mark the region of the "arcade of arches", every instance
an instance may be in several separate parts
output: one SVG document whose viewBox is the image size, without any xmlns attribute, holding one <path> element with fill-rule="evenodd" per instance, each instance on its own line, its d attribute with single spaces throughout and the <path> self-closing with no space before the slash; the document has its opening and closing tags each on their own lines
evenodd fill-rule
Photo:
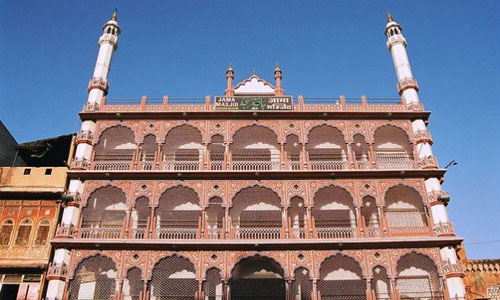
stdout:
<svg viewBox="0 0 500 300">
<path fill-rule="evenodd" d="M 119 251 L 107 251 L 73 250 L 72 257 L 77 258 L 69 276 L 69 286 L 65 295 L 70 299 L 110 299 L 119 295 L 121 299 L 135 300 L 144 299 L 227 299 L 237 300 L 258 299 L 375 299 L 441 299 L 446 288 L 443 284 L 441 266 L 437 260 L 439 248 L 425 249 L 385 250 L 309 251 L 264 251 L 260 252 L 244 251 L 185 251 L 174 252 L 152 251 L 148 252 L 127 250 Z"/>
</svg>

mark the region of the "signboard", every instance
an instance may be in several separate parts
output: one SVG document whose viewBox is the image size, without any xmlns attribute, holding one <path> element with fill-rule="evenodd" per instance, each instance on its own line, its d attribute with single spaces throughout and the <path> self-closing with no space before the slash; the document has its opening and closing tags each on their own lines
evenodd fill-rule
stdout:
<svg viewBox="0 0 500 300">
<path fill-rule="evenodd" d="M 218 110 L 293 110 L 293 102 L 291 96 L 257 96 L 252 96 L 215 96 L 215 109 Z"/>
</svg>

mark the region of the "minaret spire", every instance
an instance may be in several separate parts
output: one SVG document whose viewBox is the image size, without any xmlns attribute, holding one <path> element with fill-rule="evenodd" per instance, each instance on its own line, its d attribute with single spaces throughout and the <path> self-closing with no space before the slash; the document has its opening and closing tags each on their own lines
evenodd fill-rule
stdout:
<svg viewBox="0 0 500 300">
<path fill-rule="evenodd" d="M 388 23 L 393 22 L 393 18 L 389 10 L 388 9 L 387 16 L 387 21 Z"/>
<path fill-rule="evenodd" d="M 118 9 L 117 11 L 116 7 L 112 15 L 111 20 L 113 21 L 117 21 L 117 13 Z"/>
<path fill-rule="evenodd" d="M 284 92 L 282 88 L 282 72 L 280 68 L 279 63 L 276 63 L 275 72 L 274 70 L 275 84 L 275 95 L 279 96 L 283 95 Z"/>
<path fill-rule="evenodd" d="M 234 90 L 233 85 L 234 73 L 231 62 L 229 62 L 229 65 L 227 71 L 226 70 L 227 87 L 225 91 L 225 95 L 228 96 L 234 96 Z"/>
</svg>

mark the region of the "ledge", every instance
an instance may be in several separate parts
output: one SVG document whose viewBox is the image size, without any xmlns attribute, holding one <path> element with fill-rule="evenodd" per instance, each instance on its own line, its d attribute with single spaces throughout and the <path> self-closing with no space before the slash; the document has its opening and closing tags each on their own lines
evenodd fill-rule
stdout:
<svg viewBox="0 0 500 300">
<path fill-rule="evenodd" d="M 168 240 L 146 239 L 142 240 L 124 239 L 103 240 L 99 239 L 64 239 L 56 238 L 51 241 L 52 245 L 59 248 L 76 249 L 116 249 L 139 250 L 164 250 L 168 249 L 177 250 L 258 250 L 297 250 L 302 249 L 317 250 L 340 249 L 377 249 L 384 248 L 432 247 L 455 246 L 460 244 L 464 239 L 460 237 L 420 237 L 418 238 L 367 238 L 345 239 L 308 239 L 296 240 L 292 239 L 274 240 L 205 240 L 201 239 L 193 240 Z"/>
<path fill-rule="evenodd" d="M 187 179 L 228 179 L 232 180 L 241 179 L 258 179 L 262 178 L 269 179 L 314 179 L 361 178 L 365 179 L 384 178 L 426 178 L 435 177 L 439 178 L 443 177 L 446 171 L 445 169 L 424 169 L 398 170 L 378 169 L 376 170 L 354 170 L 320 171 L 305 170 L 297 171 L 286 170 L 268 171 L 213 171 L 209 170 L 191 171 L 163 171 L 159 170 L 147 171 L 136 170 L 116 171 L 76 170 L 72 170 L 68 171 L 68 177 L 72 179 L 78 178 L 81 179 L 172 179 L 178 180 Z"/>
<path fill-rule="evenodd" d="M 400 119 L 420 119 L 427 120 L 430 115 L 430 111 L 191 111 L 187 112 L 177 111 L 123 111 L 117 110 L 115 111 L 80 111 L 79 115 L 82 121 L 88 120 L 105 119 L 116 119 L 120 120 L 127 119 L 180 119 L 184 120 L 189 119 L 263 119 L 322 119 L 320 120 L 329 119 Z"/>
</svg>

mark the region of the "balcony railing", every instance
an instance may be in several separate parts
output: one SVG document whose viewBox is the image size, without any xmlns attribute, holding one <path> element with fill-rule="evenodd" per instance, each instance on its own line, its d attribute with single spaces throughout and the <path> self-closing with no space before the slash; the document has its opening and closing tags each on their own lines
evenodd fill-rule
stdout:
<svg viewBox="0 0 500 300">
<path fill-rule="evenodd" d="M 259 228 L 255 227 L 250 228 L 233 228 L 233 235 L 234 239 L 280 239 L 281 237 L 282 228 L 264 227 Z"/>
<path fill-rule="evenodd" d="M 80 230 L 80 234 L 81 232 L 80 238 L 85 239 L 116 239 L 121 237 L 122 235 L 122 227 L 106 228 L 91 227 L 89 228 L 81 228 Z"/>
<path fill-rule="evenodd" d="M 316 228 L 316 234 L 317 238 L 322 239 L 349 239 L 357 237 L 357 228 Z"/>
<path fill-rule="evenodd" d="M 188 239 L 195 239 L 199 238 L 198 232 L 200 231 L 196 228 L 160 228 L 156 230 L 156 238 L 159 239 L 181 239 L 179 240 Z"/>
<path fill-rule="evenodd" d="M 454 235 L 454 231 L 453 226 L 451 223 L 445 222 L 441 222 L 437 224 L 435 224 L 433 229 L 436 235 L 440 236 L 453 235 Z"/>
<path fill-rule="evenodd" d="M 376 155 L 379 169 L 414 169 L 414 161 L 409 155 L 404 152 L 376 152 Z"/>
</svg>

